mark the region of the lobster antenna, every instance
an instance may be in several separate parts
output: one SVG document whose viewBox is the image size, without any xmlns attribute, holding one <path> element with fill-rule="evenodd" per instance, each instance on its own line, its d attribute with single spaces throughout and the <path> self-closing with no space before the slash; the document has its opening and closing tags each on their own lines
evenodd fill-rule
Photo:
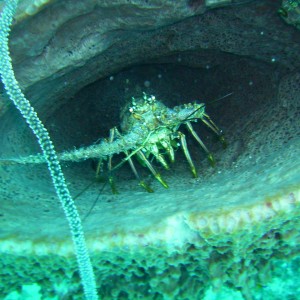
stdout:
<svg viewBox="0 0 300 300">
<path fill-rule="evenodd" d="M 199 109 L 203 107 L 204 106 L 200 106 L 200 107 L 196 109 L 189 114 L 183 121 L 185 121 L 190 120 L 188 121 L 195 119 L 195 118 L 190 119 L 191 116 L 195 114 L 198 110 L 201 110 Z"/>
<path fill-rule="evenodd" d="M 208 105 L 210 105 L 210 104 L 224 99 L 225 98 L 226 98 L 231 95 L 235 93 L 232 92 L 230 93 L 229 93 L 219 98 L 209 102 Z M 192 119 L 188 119 L 193 115 L 201 108 L 203 107 L 200 107 L 196 109 L 187 116 L 183 121 L 189 120 L 193 120 Z"/>
<path fill-rule="evenodd" d="M 230 95 L 234 94 L 234 92 L 230 92 L 232 93 L 229 93 L 217 99 L 211 101 L 207 104 L 210 105 L 212 103 L 222 100 L 225 98 L 229 97 Z"/>
</svg>

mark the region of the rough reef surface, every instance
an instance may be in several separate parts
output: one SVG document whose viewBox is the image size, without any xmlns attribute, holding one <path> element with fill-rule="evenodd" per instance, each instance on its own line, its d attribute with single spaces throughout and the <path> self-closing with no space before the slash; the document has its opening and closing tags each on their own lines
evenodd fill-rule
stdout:
<svg viewBox="0 0 300 300">
<path fill-rule="evenodd" d="M 154 95 L 169 107 L 194 101 L 205 102 L 207 112 L 225 133 L 229 148 L 223 149 L 212 133 L 196 122 L 194 128 L 217 159 L 217 167 L 211 168 L 200 148 L 186 132 L 189 148 L 201 177 L 192 180 L 185 158 L 179 148 L 171 171 L 159 170 L 171 188 L 165 190 L 140 166 L 139 171 L 156 191 L 150 195 L 140 188 L 129 167 L 125 165 L 114 173 L 119 195 L 112 195 L 108 184 L 94 182 L 95 164 L 89 160 L 78 163 L 63 163 L 63 169 L 73 196 L 90 187 L 75 200 L 81 215 L 97 278 L 99 295 L 104 299 L 208 299 L 212 293 L 216 299 L 225 299 L 225 295 L 235 299 L 295 299 L 299 288 L 293 278 L 299 276 L 300 156 L 300 30 L 284 22 L 277 12 L 281 5 L 280 1 L 182 1 L 29 1 L 21 1 L 11 36 L 10 45 L 17 79 L 48 129 L 58 152 L 89 145 L 108 136 L 109 129 L 120 124 L 120 109 L 130 98 L 144 92 Z M 82 291 L 67 225 L 55 194 L 45 165 L 0 165 L 0 277 L 0 298 L 8 300 L 11 295 L 24 299 L 26 292 L 48 299 L 82 299 Z M 35 139 L 2 90 L 0 101 L 0 158 L 15 158 L 40 152 Z M 123 157 L 114 155 L 113 163 L 117 164 Z M 214 103 L 228 93 L 232 95 Z"/>
</svg>

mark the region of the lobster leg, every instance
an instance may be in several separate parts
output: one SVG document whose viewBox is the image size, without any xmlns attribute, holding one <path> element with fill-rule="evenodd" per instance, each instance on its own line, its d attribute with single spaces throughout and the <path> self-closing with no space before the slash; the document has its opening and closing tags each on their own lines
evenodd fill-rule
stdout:
<svg viewBox="0 0 300 300">
<path fill-rule="evenodd" d="M 221 142 L 224 149 L 227 147 L 227 143 L 222 133 L 222 132 L 212 120 L 207 114 L 203 114 L 205 115 L 203 116 L 207 118 L 207 121 L 205 118 L 201 118 L 201 121 L 211 129 L 211 130 L 215 132 Z"/>
<path fill-rule="evenodd" d="M 160 153 L 158 148 L 157 145 L 152 145 L 150 151 L 154 156 L 161 164 L 166 170 L 169 170 L 170 169 L 165 159 L 161 153 Z"/>
<path fill-rule="evenodd" d="M 113 194 L 118 194 L 115 183 L 114 178 L 112 174 L 113 169 L 112 166 L 112 156 L 111 154 L 108 158 L 108 165 L 107 165 L 109 173 L 108 181 L 109 183 Z M 103 164 L 103 160 L 104 159 L 100 158 L 97 165 L 96 172 L 96 179 L 100 179 L 100 173 L 104 171 L 102 170 Z M 108 141 L 110 143 L 112 143 L 114 139 L 115 133 L 115 129 L 113 128 L 114 129 L 110 129 L 110 133 Z"/>
<path fill-rule="evenodd" d="M 198 135 L 194 130 L 191 123 L 189 121 L 185 123 L 188 129 L 196 140 L 200 145 L 206 153 L 209 161 L 211 165 L 212 166 L 214 167 L 216 162 L 213 156 L 209 151 L 201 139 Z"/>
<path fill-rule="evenodd" d="M 126 159 L 128 162 L 135 176 L 139 181 L 139 185 L 143 187 L 147 192 L 152 193 L 154 192 L 148 184 L 142 179 L 140 177 L 137 171 L 131 158 L 131 156 L 128 151 L 124 151 L 125 155 L 126 155 Z M 122 137 L 120 133 L 116 127 L 115 129 L 115 133 L 120 137 Z"/>
<path fill-rule="evenodd" d="M 136 169 L 132 160 L 127 151 L 125 152 L 124 152 L 128 160 L 130 166 L 137 179 L 138 181 L 139 179 L 139 185 L 143 187 L 147 192 L 151 193 L 155 192 L 151 188 L 145 181 L 141 179 Z"/>
<path fill-rule="evenodd" d="M 100 178 L 100 173 L 104 172 L 103 171 L 102 169 L 103 165 L 103 160 L 101 157 L 98 161 L 96 171 L 96 179 L 100 179 L 101 177 Z"/>
<path fill-rule="evenodd" d="M 196 169 L 191 157 L 187 146 L 186 139 L 184 134 L 180 132 L 178 132 L 182 147 L 187 160 L 190 166 L 190 168 L 194 178 L 197 178 L 198 176 Z"/>
<path fill-rule="evenodd" d="M 166 139 L 161 141 L 160 142 L 162 146 L 167 152 L 169 156 L 171 164 L 172 163 L 176 162 L 175 161 L 175 157 L 174 150 L 171 144 L 170 138 Z"/>
<path fill-rule="evenodd" d="M 163 180 L 161 176 L 153 167 L 144 154 L 141 150 L 136 153 L 141 160 L 148 168 L 157 180 L 166 188 L 168 188 L 169 187 L 167 183 Z"/>
<path fill-rule="evenodd" d="M 117 191 L 114 178 L 112 174 L 112 156 L 111 154 L 108 158 L 108 164 L 109 178 L 108 178 L 111 189 L 113 194 L 118 194 L 118 191 Z M 112 143 L 114 140 L 116 128 L 111 128 L 113 129 L 110 129 L 109 139 L 109 143 Z"/>
</svg>

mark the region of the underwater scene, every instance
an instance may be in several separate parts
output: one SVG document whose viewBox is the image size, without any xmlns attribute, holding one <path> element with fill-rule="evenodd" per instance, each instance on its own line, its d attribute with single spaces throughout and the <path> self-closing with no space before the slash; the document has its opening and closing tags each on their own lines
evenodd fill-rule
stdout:
<svg viewBox="0 0 300 300">
<path fill-rule="evenodd" d="M 70 300 L 74 299 L 155 300 L 300 300 L 300 0 L 0 0 L 0 300 Z"/>
</svg>

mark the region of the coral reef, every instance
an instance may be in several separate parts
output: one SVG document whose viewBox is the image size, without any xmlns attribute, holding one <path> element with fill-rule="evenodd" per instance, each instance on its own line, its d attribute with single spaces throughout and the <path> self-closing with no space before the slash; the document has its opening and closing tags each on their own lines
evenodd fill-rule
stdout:
<svg viewBox="0 0 300 300">
<path fill-rule="evenodd" d="M 106 1 L 97 4 L 68 11 L 68 2 L 51 2 L 31 17 L 19 18 L 13 29 L 11 43 L 13 64 L 26 95 L 31 99 L 59 151 L 83 147 L 107 136 L 108 130 L 120 122 L 120 110 L 130 98 L 144 91 L 166 101 L 165 106 L 172 107 L 197 99 L 206 104 L 206 111 L 223 130 L 228 143 L 228 149 L 220 149 L 220 144 L 199 124 L 199 131 L 204 142 L 209 144 L 217 162 L 215 169 L 210 167 L 204 153 L 192 142 L 188 145 L 200 178 L 191 179 L 186 161 L 178 150 L 174 172 L 167 172 L 156 166 L 172 187 L 166 190 L 145 173 L 143 167 L 138 170 L 153 184 L 154 194 L 141 192 L 130 169 L 125 165 L 116 172 L 120 195 L 112 195 L 108 186 L 100 182 L 91 184 L 95 175 L 93 162 L 65 163 L 61 166 L 83 221 L 87 244 L 95 270 L 99 295 L 104 299 L 179 299 L 204 298 L 214 295 L 216 300 L 231 293 L 231 298 L 263 300 L 296 298 L 299 291 L 295 279 L 299 274 L 299 255 L 300 117 L 299 30 L 285 23 L 277 13 L 280 4 L 273 1 L 251 1 L 244 4 L 205 10 L 200 1 L 175 1 L 164 1 L 164 7 L 147 4 L 143 1 L 116 1 L 112 8 Z M 24 294 L 30 290 L 42 298 L 82 298 L 83 293 L 66 221 L 57 201 L 46 165 L 1 165 L 0 266 L 1 277 L 0 298 Z M 33 136 L 13 107 L 4 98 L 0 117 L 0 158 L 19 157 L 38 153 L 39 149 Z M 50 21 L 59 11 L 61 23 Z M 213 101 L 231 92 L 232 96 L 220 101 Z M 118 18 L 111 20 L 112 13 L 119 12 Z M 99 36 L 89 35 L 99 28 Z M 123 158 L 115 157 L 112 164 Z M 99 16 L 107 16 L 106 23 Z M 67 35 L 67 24 L 71 30 Z"/>
</svg>

